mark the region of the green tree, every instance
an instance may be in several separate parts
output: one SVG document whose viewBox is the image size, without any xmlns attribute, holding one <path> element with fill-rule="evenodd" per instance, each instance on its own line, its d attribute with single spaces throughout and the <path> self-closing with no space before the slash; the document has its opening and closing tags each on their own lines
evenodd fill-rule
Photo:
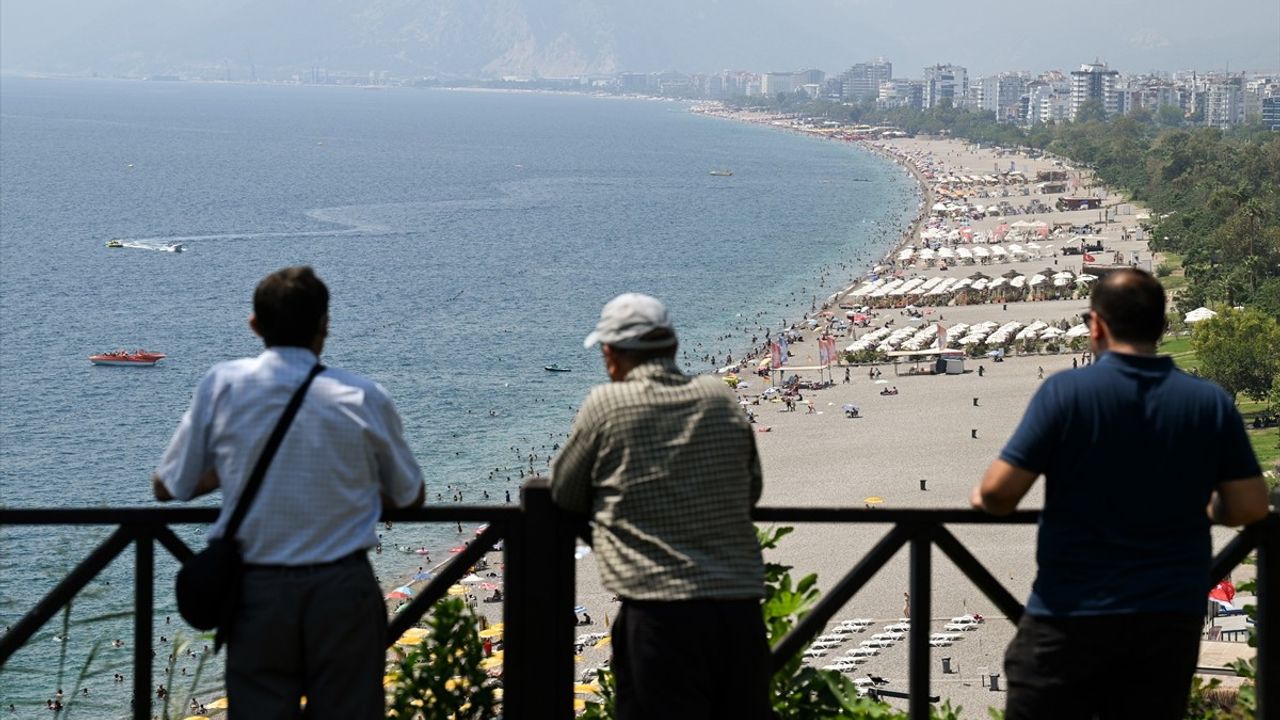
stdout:
<svg viewBox="0 0 1280 720">
<path fill-rule="evenodd" d="M 1280 324 L 1274 318 L 1254 309 L 1241 310 L 1225 309 L 1216 317 L 1198 323 L 1193 331 L 1192 346 L 1200 362 L 1200 373 L 1224 388 L 1234 397 L 1242 393 L 1251 398 L 1261 400 L 1267 396 L 1275 379 L 1280 372 Z"/>
</svg>

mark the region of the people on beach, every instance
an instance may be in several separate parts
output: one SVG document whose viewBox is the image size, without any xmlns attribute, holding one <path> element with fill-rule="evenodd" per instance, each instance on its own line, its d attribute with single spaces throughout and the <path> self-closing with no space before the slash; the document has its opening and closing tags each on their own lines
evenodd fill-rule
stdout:
<svg viewBox="0 0 1280 720">
<path fill-rule="evenodd" d="M 772 717 L 768 693 L 771 670 L 760 605 L 763 594 L 763 562 L 749 511 L 762 494 L 762 476 L 753 433 L 730 390 L 714 376 L 686 376 L 676 366 L 677 337 L 666 307 L 653 297 L 628 292 L 608 302 L 585 346 L 600 345 L 610 383 L 594 388 L 583 403 L 569 439 L 553 463 L 552 497 L 564 509 L 593 516 L 593 543 L 603 586 L 620 597 L 622 606 L 612 626 L 618 719 L 689 717 L 692 708 L 716 708 L 719 716 L 750 719 Z M 711 666 L 733 682 L 709 682 L 703 671 Z"/>
<path fill-rule="evenodd" d="M 286 404 L 304 382 L 314 377 L 237 534 L 244 565 L 237 611 L 230 627 L 222 628 L 228 638 L 226 684 L 230 705 L 243 717 L 294 717 L 304 692 L 308 698 L 308 717 L 381 719 L 385 716 L 383 687 L 386 610 L 366 552 L 377 543 L 376 526 L 382 507 L 409 507 L 423 503 L 424 480 L 403 436 L 401 421 L 382 386 L 352 373 L 318 365 L 328 331 L 329 291 L 309 267 L 290 267 L 268 275 L 255 289 L 249 325 L 267 347 L 260 356 L 218 363 L 202 379 L 152 479 L 157 500 L 190 499 L 223 487 L 223 509 L 209 536 L 218 537 L 225 528 L 266 437 L 271 434 Z"/>
<path fill-rule="evenodd" d="M 1141 717 L 1156 720 L 1182 718 L 1198 652 L 1210 567 L 1210 524 L 1241 525 L 1264 518 L 1268 510 L 1267 488 L 1233 399 L 1216 386 L 1178 370 L 1170 358 L 1155 355 L 1165 323 L 1165 294 L 1158 280 L 1142 270 L 1128 269 L 1111 273 L 1095 284 L 1087 318 L 1090 346 L 1099 361 L 1077 372 L 1056 374 L 1039 388 L 1015 433 L 971 495 L 973 506 L 998 515 L 1010 513 L 1042 473 L 1047 481 L 1038 538 L 1038 573 L 1024 614 L 1004 659 L 1009 688 L 1005 717 L 1011 720 L 1032 718 Z M 1096 661 L 1098 657 L 1117 658 L 1122 668 Z"/>
</svg>

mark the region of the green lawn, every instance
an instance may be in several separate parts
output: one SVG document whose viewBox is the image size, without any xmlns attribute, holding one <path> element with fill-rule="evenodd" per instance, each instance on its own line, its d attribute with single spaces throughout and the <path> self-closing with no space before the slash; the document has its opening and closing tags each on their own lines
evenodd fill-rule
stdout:
<svg viewBox="0 0 1280 720">
<path fill-rule="evenodd" d="M 1173 272 L 1159 279 L 1166 291 L 1172 292 L 1181 289 L 1188 284 L 1182 264 L 1182 256 L 1177 253 L 1159 253 L 1159 262 L 1156 267 L 1166 266 Z"/>
<path fill-rule="evenodd" d="M 1261 430 L 1252 430 L 1248 431 L 1250 441 L 1260 464 L 1264 471 L 1273 468 L 1280 459 L 1280 429 L 1274 428 L 1269 428 Z"/>
<path fill-rule="evenodd" d="M 1197 356 L 1191 348 L 1191 337 L 1174 337 L 1161 343 L 1158 348 L 1158 353 L 1172 356 L 1176 365 L 1183 370 L 1192 370 L 1198 368 L 1199 364 Z"/>
</svg>

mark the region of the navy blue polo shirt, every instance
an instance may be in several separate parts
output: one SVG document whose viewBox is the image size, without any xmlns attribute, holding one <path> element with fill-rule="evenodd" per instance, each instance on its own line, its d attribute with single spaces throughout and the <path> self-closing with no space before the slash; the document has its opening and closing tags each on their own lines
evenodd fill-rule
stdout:
<svg viewBox="0 0 1280 720">
<path fill-rule="evenodd" d="M 999 456 L 1010 464 L 1046 476 L 1045 502 L 1040 521 L 1037 555 L 1039 570 L 1026 608 L 1032 615 L 1054 617 L 1163 612 L 1203 615 L 1207 594 L 1211 546 L 1206 506 L 1216 483 L 1259 476 L 1261 472 L 1235 404 L 1220 387 L 1177 370 L 1170 358 L 1108 352 L 1086 368 L 1058 373 L 1046 380 L 1032 399 L 1019 427 Z"/>
</svg>

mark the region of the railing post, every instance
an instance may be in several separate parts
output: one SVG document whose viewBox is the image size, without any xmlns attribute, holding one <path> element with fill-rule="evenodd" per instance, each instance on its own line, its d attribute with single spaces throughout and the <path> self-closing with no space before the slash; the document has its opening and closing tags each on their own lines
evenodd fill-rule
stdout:
<svg viewBox="0 0 1280 720">
<path fill-rule="evenodd" d="M 521 494 L 522 512 L 520 519 L 514 523 L 506 545 L 508 591 L 504 608 L 506 627 L 504 642 L 504 717 L 515 720 L 552 720 L 572 717 L 573 651 L 575 572 L 573 523 L 552 503 L 548 478 L 537 477 L 524 484 Z"/>
<path fill-rule="evenodd" d="M 134 537 L 136 553 L 135 578 L 135 591 L 133 690 L 132 712 L 134 720 L 149 720 L 151 716 L 151 694 L 150 684 L 153 666 L 153 629 L 154 538 L 148 526 L 143 526 L 135 528 Z"/>
<path fill-rule="evenodd" d="M 910 542 L 910 578 L 909 679 L 909 720 L 929 720 L 930 708 L 930 650 L 931 588 L 931 537 L 927 526 L 917 526 Z"/>
<path fill-rule="evenodd" d="M 1256 717 L 1260 720 L 1280 718 L 1280 653 L 1276 646 L 1280 639 L 1280 552 L 1280 516 L 1272 512 L 1262 523 L 1260 538 L 1258 545 L 1256 595 L 1257 600 L 1256 613 L 1257 645 L 1256 668 Z"/>
</svg>

